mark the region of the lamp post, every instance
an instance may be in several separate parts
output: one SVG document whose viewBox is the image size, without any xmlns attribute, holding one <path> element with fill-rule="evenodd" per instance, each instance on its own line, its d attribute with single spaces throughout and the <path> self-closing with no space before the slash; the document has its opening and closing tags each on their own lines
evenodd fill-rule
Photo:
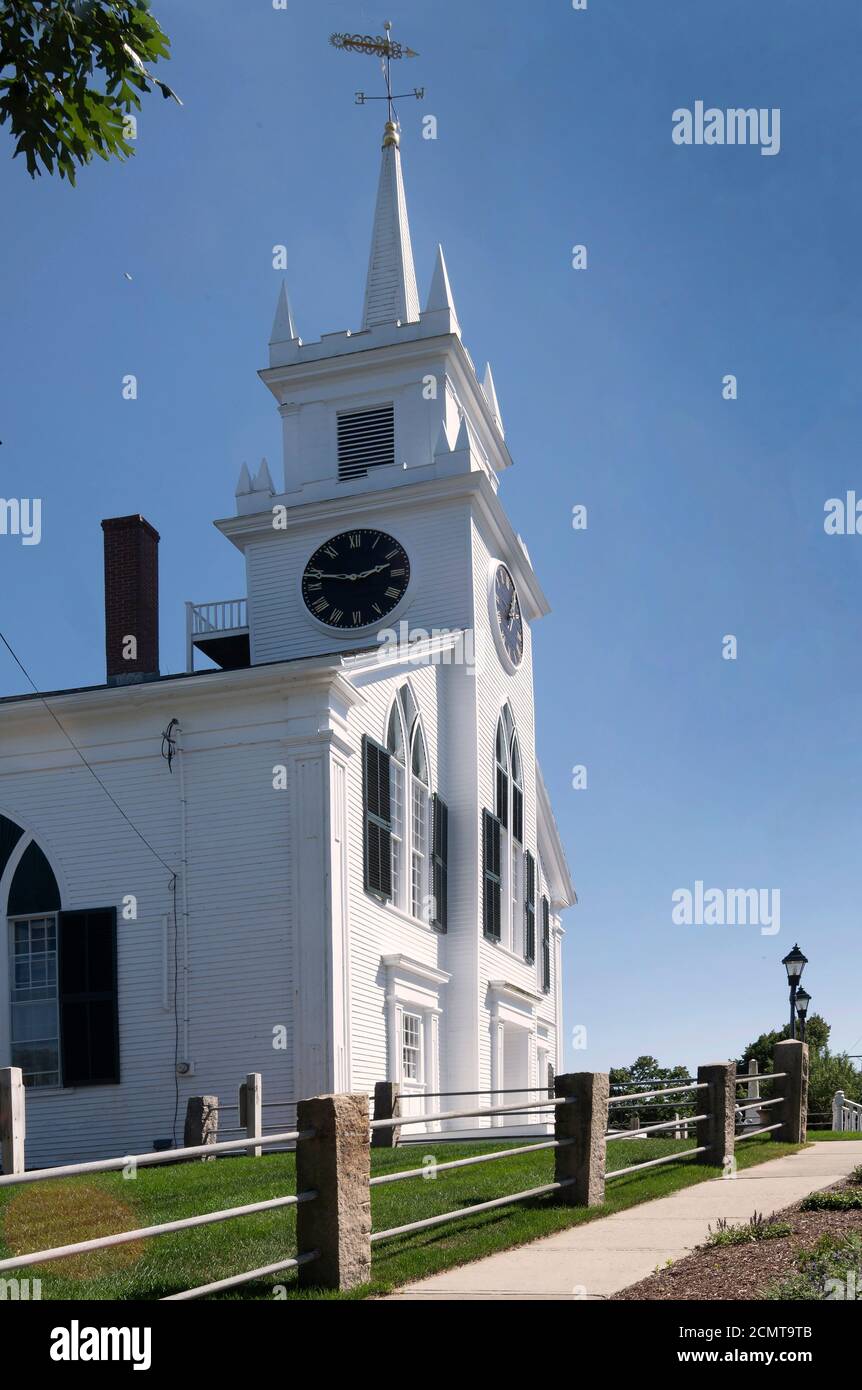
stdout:
<svg viewBox="0 0 862 1390">
<path fill-rule="evenodd" d="M 801 1041 L 805 1042 L 805 1029 L 806 1019 L 811 997 L 804 987 L 799 987 L 796 992 L 795 1002 L 796 1012 L 800 1025 L 800 1029 Z"/>
<path fill-rule="evenodd" d="M 807 959 L 796 943 L 790 952 L 783 958 L 782 963 L 785 967 L 790 991 L 790 1039 L 796 1039 L 796 1000 L 802 973 L 807 963 Z"/>
</svg>

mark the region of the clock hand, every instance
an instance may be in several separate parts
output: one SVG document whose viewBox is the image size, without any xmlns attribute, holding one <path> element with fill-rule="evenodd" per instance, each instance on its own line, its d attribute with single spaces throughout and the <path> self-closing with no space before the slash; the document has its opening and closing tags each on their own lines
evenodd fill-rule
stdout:
<svg viewBox="0 0 862 1390">
<path fill-rule="evenodd" d="M 369 577 L 380 572 L 389 567 L 388 562 L 367 570 L 351 577 L 362 579 Z"/>
</svg>

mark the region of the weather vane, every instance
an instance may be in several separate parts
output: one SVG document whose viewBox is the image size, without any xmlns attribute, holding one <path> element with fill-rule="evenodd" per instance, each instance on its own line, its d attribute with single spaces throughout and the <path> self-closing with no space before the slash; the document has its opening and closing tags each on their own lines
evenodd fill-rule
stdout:
<svg viewBox="0 0 862 1390">
<path fill-rule="evenodd" d="M 419 56 L 415 51 L 393 40 L 391 36 L 392 25 L 390 21 L 384 21 L 385 37 L 354 34 L 333 33 L 330 38 L 331 45 L 342 50 L 380 57 L 386 85 L 386 96 L 370 96 L 361 91 L 355 93 L 355 104 L 364 104 L 368 101 L 386 100 L 388 104 L 388 121 L 393 122 L 393 101 L 414 96 L 418 101 L 425 97 L 425 88 L 414 88 L 410 93 L 392 94 L 391 61 L 406 58 L 413 58 Z"/>
</svg>

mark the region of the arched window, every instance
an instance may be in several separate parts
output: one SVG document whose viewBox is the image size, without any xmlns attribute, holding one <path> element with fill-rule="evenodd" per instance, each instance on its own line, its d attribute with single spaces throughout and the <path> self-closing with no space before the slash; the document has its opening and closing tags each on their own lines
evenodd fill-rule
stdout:
<svg viewBox="0 0 862 1390">
<path fill-rule="evenodd" d="M 445 806 L 438 797 L 432 797 L 427 747 L 418 708 L 409 686 L 405 684 L 399 689 L 389 713 L 386 741 L 389 771 L 389 793 L 388 826 L 391 850 L 391 892 L 382 891 L 381 896 L 389 897 L 395 906 L 421 920 L 431 922 L 444 931 L 446 926 L 447 822 Z"/>
<path fill-rule="evenodd" d="M 534 857 L 525 847 L 523 761 L 513 717 L 508 704 L 503 707 L 496 727 L 494 747 L 494 785 L 495 813 L 483 812 L 482 840 L 483 852 L 483 913 L 485 934 L 505 945 L 532 964 L 535 959 L 536 866 Z"/>
<path fill-rule="evenodd" d="M 404 872 L 404 805 L 406 773 L 405 743 L 401 702 L 396 698 L 391 709 L 387 737 L 387 749 L 390 755 L 390 804 L 391 826 L 392 900 L 398 906 L 402 905 Z"/>
<path fill-rule="evenodd" d="M 411 800 L 412 814 L 411 837 L 411 909 L 413 916 L 425 921 L 428 917 L 428 902 L 430 895 L 430 884 L 428 871 L 429 853 L 430 787 L 429 782 L 427 756 L 421 725 L 418 719 L 414 728 L 411 760 Z"/>
<path fill-rule="evenodd" d="M 58 882 L 41 846 L 7 817 L 0 816 L 0 885 L 5 885 L 5 915 L 8 927 L 11 1062 L 22 1069 L 27 1087 L 78 1086 L 119 1081 L 119 1053 L 116 966 L 116 909 L 62 911 Z"/>
<path fill-rule="evenodd" d="M 58 984 L 58 940 L 57 917 L 61 904 L 57 881 L 41 848 L 32 838 L 20 856 L 9 885 L 6 906 L 9 929 L 11 1040 L 11 1064 L 23 1069 L 25 1084 L 31 1087 L 56 1086 L 60 1084 L 60 1040 Z M 8 818 L 0 816 L 0 877 L 25 832 Z"/>
</svg>

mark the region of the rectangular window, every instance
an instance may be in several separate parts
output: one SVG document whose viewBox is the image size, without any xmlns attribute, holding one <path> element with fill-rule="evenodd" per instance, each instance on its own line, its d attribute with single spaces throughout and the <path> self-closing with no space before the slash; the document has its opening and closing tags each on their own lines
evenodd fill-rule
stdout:
<svg viewBox="0 0 862 1390">
<path fill-rule="evenodd" d="M 499 819 L 484 808 L 482 815 L 482 864 L 483 886 L 483 929 L 486 936 L 499 941 L 501 937 L 501 903 L 502 899 L 501 870 L 501 850 L 502 828 Z"/>
<path fill-rule="evenodd" d="M 390 754 L 367 737 L 363 735 L 364 868 L 364 882 L 367 890 L 388 899 L 392 896 L 391 800 Z"/>
<path fill-rule="evenodd" d="M 10 921 L 11 1039 L 11 1065 L 22 1068 L 24 1084 L 28 1087 L 58 1086 L 60 1082 L 60 1059 L 57 954 L 57 924 L 55 915 Z"/>
<path fill-rule="evenodd" d="M 363 410 L 339 413 L 337 419 L 338 447 L 338 481 L 346 481 L 367 475 L 370 468 L 395 464 L 395 452 L 394 405 L 392 403 Z"/>
<path fill-rule="evenodd" d="M 402 1080 L 422 1083 L 422 1016 L 405 1012 L 402 1016 Z"/>
<path fill-rule="evenodd" d="M 424 921 L 428 915 L 426 902 L 428 877 L 427 872 L 428 848 L 428 795 L 424 786 L 414 779 L 412 787 L 412 852 L 411 903 L 413 916 Z"/>
<path fill-rule="evenodd" d="M 391 800 L 391 824 L 392 902 L 399 907 L 404 907 L 403 874 L 404 836 L 404 790 L 405 772 L 403 766 L 393 757 L 390 764 L 391 770 L 390 796 Z"/>
<path fill-rule="evenodd" d="M 541 905 L 542 921 L 542 987 L 545 993 L 550 992 L 551 986 L 551 948 L 550 925 L 550 909 L 548 897 L 543 896 Z"/>
<path fill-rule="evenodd" d="M 524 956 L 526 961 L 531 964 L 535 961 L 536 935 L 536 864 L 534 856 L 528 851 L 525 856 L 526 870 L 526 879 L 524 903 L 525 923 L 524 946 Z"/>
<path fill-rule="evenodd" d="M 59 1001 L 62 1081 L 64 1086 L 109 1084 L 120 1080 L 117 984 L 116 909 L 63 912 L 59 914 L 58 953 Z"/>
</svg>

